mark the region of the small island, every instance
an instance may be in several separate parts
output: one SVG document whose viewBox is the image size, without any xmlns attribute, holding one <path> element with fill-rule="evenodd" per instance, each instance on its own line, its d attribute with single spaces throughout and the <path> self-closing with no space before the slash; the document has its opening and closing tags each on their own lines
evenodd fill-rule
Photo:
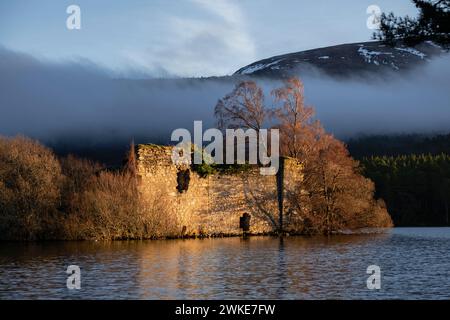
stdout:
<svg viewBox="0 0 450 320">
<path fill-rule="evenodd" d="M 232 92 L 219 100 L 214 110 L 219 128 L 223 131 L 238 127 L 244 133 L 253 133 L 256 142 L 266 123 L 271 123 L 277 134 L 277 151 L 274 144 L 270 147 L 272 155 L 277 155 L 277 174 L 261 175 L 262 161 L 255 156 L 256 162 L 251 164 L 242 159 L 241 163 L 222 164 L 204 160 L 209 157 L 202 146 L 191 145 L 187 163 L 174 163 L 172 155 L 174 146 L 163 146 L 151 144 L 132 145 L 122 167 L 111 169 L 97 163 L 72 156 L 58 157 L 49 149 L 37 142 L 24 137 L 1 138 L 0 143 L 0 204 L 3 214 L 0 220 L 0 237 L 5 240 L 116 240 L 255 235 L 304 235 L 321 234 L 328 235 L 389 227 L 393 225 L 383 200 L 374 198 L 375 188 L 373 182 L 363 176 L 358 162 L 350 156 L 345 145 L 326 131 L 314 116 L 314 109 L 304 103 L 303 83 L 297 78 L 284 79 L 283 86 L 271 92 L 275 107 L 266 107 L 263 89 L 254 81 L 244 81 L 237 84 Z M 244 136 L 242 141 L 249 160 L 251 138 Z M 195 165 L 192 160 L 196 155 L 201 154 L 203 160 Z M 233 140 L 231 149 L 239 142 Z"/>
</svg>

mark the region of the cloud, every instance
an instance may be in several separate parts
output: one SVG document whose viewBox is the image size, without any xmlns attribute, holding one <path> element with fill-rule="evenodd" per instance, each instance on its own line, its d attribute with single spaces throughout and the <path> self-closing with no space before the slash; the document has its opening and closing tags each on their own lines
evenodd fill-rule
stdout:
<svg viewBox="0 0 450 320">
<path fill-rule="evenodd" d="M 147 141 L 158 139 L 167 142 L 173 129 L 192 126 L 194 120 L 204 120 L 208 125 L 212 125 L 212 111 L 218 97 L 222 96 L 233 87 L 231 81 L 171 80 L 118 80 L 111 77 L 110 73 L 91 64 L 59 64 L 40 61 L 28 55 L 0 48 L 0 134 L 12 135 L 24 134 L 46 141 L 51 141 L 70 136 L 77 140 L 88 140 L 96 142 L 129 141 L 132 137 L 141 136 Z"/>
<path fill-rule="evenodd" d="M 192 129 L 194 120 L 203 120 L 205 129 L 214 126 L 213 109 L 218 99 L 230 92 L 239 79 L 234 77 L 203 79 L 118 80 L 111 77 L 110 73 L 92 64 L 82 63 L 58 64 L 40 61 L 30 56 L 0 48 L 0 133 L 9 135 L 24 134 L 40 139 L 45 142 L 66 141 L 67 146 L 105 143 L 114 144 L 126 143 L 133 137 L 139 142 L 169 142 L 172 130 L 179 128 Z M 342 138 L 361 133 L 386 133 L 447 131 L 450 126 L 450 92 L 447 87 L 450 82 L 450 60 L 449 56 L 431 61 L 425 68 L 415 70 L 413 74 L 396 75 L 384 80 L 336 80 L 320 74 L 302 74 L 307 102 L 316 108 L 318 117 L 324 124 L 327 130 Z M 272 88 L 280 85 L 280 81 L 258 80 L 268 95 Z M 269 106 L 272 100 L 267 96 L 266 102 Z"/>
<path fill-rule="evenodd" d="M 151 73 L 165 76 L 170 75 L 182 77 L 199 76 L 220 76 L 232 73 L 241 66 L 255 59 L 255 46 L 247 30 L 244 15 L 238 3 L 222 0 L 211 1 L 199 0 L 190 0 L 192 4 L 199 10 L 200 18 L 193 15 L 182 16 L 178 15 L 166 16 L 163 21 L 168 26 L 161 35 L 163 39 L 157 44 L 151 44 L 146 50 L 137 52 L 129 51 L 123 51 L 136 65 L 140 65 Z"/>
<path fill-rule="evenodd" d="M 242 13 L 240 9 L 237 5 L 225 0 L 218 0 L 214 1 L 204 0 L 192 0 L 192 2 L 197 4 L 203 7 L 208 11 L 212 12 L 221 17 L 227 22 L 231 25 L 241 25 L 244 19 Z"/>
</svg>

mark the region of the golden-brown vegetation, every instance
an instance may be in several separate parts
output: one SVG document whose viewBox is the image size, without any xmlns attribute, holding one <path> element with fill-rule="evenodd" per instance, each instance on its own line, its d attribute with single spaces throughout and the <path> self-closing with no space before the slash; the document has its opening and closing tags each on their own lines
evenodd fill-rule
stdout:
<svg viewBox="0 0 450 320">
<path fill-rule="evenodd" d="M 134 144 L 130 149 L 127 162 L 122 170 L 110 171 L 96 163 L 70 156 L 59 160 L 51 150 L 32 140 L 21 136 L 13 138 L 0 137 L 0 239 L 34 240 L 39 239 L 98 239 L 105 240 L 128 239 L 143 239 L 180 236 L 183 228 L 167 195 L 163 192 L 154 192 L 152 197 L 143 198 L 139 193 Z M 345 145 L 326 132 L 319 121 L 313 119 L 314 109 L 304 104 L 303 86 L 298 78 L 285 80 L 284 86 L 272 92 L 277 107 L 271 109 L 265 108 L 263 92 L 254 82 L 249 81 L 239 84 L 233 92 L 218 102 L 215 111 L 221 129 L 240 127 L 259 130 L 268 118 L 276 119 L 276 126 L 280 131 L 280 147 L 282 155 L 294 158 L 301 164 L 303 179 L 286 195 L 286 211 L 281 223 L 270 215 L 278 213 L 277 208 L 268 207 L 269 201 L 262 199 L 254 205 L 261 209 L 278 230 L 304 234 L 330 234 L 344 230 L 371 227 L 390 227 L 392 223 L 383 201 L 374 199 L 374 184 L 360 173 L 359 163 L 350 157 Z"/>
<path fill-rule="evenodd" d="M 116 171 L 106 170 L 99 164 L 71 156 L 58 160 L 50 150 L 37 142 L 24 137 L 6 138 L 0 136 L 0 239 L 17 240 L 62 239 L 74 240 L 85 239 L 113 240 L 118 239 L 144 239 L 178 235 L 180 228 L 164 196 L 159 194 L 157 199 L 141 199 L 138 190 L 134 166 L 136 161 L 131 156 L 124 170 Z"/>
<path fill-rule="evenodd" d="M 63 181 L 60 164 L 52 152 L 35 141 L 20 136 L 12 139 L 0 137 L 0 237 L 4 239 L 24 239 L 28 240 L 52 237 L 58 229 L 55 223 L 59 220 L 60 214 L 57 209 L 61 201 L 61 188 Z"/>
<path fill-rule="evenodd" d="M 280 230 L 306 234 L 330 234 L 348 229 L 354 230 L 369 227 L 391 227 L 392 222 L 383 201 L 374 199 L 374 183 L 361 175 L 359 163 L 351 158 L 344 144 L 326 132 L 320 122 L 314 119 L 314 108 L 305 105 L 303 83 L 297 78 L 285 79 L 283 86 L 271 92 L 276 106 L 272 108 L 265 107 L 263 92 L 254 81 L 242 82 L 228 95 L 216 105 L 215 113 L 218 118 L 218 123 L 223 129 L 239 127 L 254 129 L 260 128 L 252 124 L 266 123 L 270 117 L 280 131 L 280 151 L 282 155 L 298 159 L 303 169 L 303 178 L 295 190 L 289 192 L 287 199 L 289 209 L 285 213 L 283 226 L 273 225 Z M 262 198 L 257 205 L 264 207 L 266 201 Z M 279 219 L 269 218 L 270 222 L 275 222 Z M 266 215 L 274 211 L 269 210 Z"/>
</svg>

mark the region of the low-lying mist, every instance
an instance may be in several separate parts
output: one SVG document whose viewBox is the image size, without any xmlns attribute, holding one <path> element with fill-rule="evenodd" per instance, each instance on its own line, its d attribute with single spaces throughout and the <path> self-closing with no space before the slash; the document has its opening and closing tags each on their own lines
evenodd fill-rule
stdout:
<svg viewBox="0 0 450 320">
<path fill-rule="evenodd" d="M 133 138 L 138 142 L 168 143 L 173 129 L 181 127 L 191 129 L 195 120 L 204 120 L 204 129 L 214 126 L 213 109 L 218 99 L 230 92 L 239 78 L 234 77 L 191 79 L 155 79 L 147 80 L 117 79 L 107 70 L 103 70 L 88 62 L 53 63 L 39 60 L 27 55 L 0 48 L 0 134 L 7 135 L 25 134 L 52 145 L 79 146 L 90 146 L 128 143 Z M 393 74 L 380 78 L 337 79 L 315 72 L 299 75 L 305 84 L 306 102 L 316 108 L 317 116 L 329 131 L 342 138 L 346 138 L 361 134 L 403 133 L 414 132 L 426 133 L 447 131 L 450 127 L 450 58 L 446 56 L 432 61 L 424 67 L 407 74 Z M 267 90 L 266 103 L 269 107 L 272 103 L 269 93 L 272 88 L 280 85 L 279 81 L 265 79 L 259 82 Z"/>
</svg>

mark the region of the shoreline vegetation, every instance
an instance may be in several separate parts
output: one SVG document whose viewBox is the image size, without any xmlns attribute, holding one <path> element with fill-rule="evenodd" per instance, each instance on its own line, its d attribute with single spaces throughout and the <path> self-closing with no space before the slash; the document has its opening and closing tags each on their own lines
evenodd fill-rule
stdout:
<svg viewBox="0 0 450 320">
<path fill-rule="evenodd" d="M 111 170 L 98 163 L 73 156 L 57 157 L 51 149 L 27 137 L 0 137 L 0 240 L 109 240 L 182 238 L 190 235 L 185 234 L 169 195 L 158 192 L 151 198 L 141 196 L 137 171 L 136 151 L 132 143 L 122 169 Z M 290 208 L 295 208 L 283 218 L 287 223 L 280 228 L 273 224 L 274 234 L 330 235 L 365 229 L 393 227 L 393 223 L 382 199 L 375 199 L 374 183 L 362 175 L 359 163 L 350 156 L 344 144 L 326 132 L 318 120 L 314 119 L 314 109 L 304 104 L 303 85 L 298 78 L 286 79 L 283 86 L 271 92 L 275 107 L 269 108 L 265 105 L 264 92 L 254 81 L 247 81 L 237 84 L 234 90 L 218 102 L 215 109 L 219 129 L 236 128 L 260 130 L 269 119 L 280 132 L 280 155 L 295 158 L 302 164 L 302 181 L 286 199 Z M 211 168 L 203 166 L 191 169 L 200 176 L 209 174 Z M 199 232 L 194 237 L 220 236 Z M 222 172 L 233 172 L 233 167 L 223 167 Z"/>
<path fill-rule="evenodd" d="M 0 240 L 15 241 L 68 240 L 137 240 L 217 238 L 241 236 L 309 236 L 325 233 L 312 230 L 307 231 L 303 228 L 295 229 L 287 227 L 283 234 L 276 231 L 264 233 L 219 234 L 183 234 L 182 229 L 171 210 L 170 199 L 161 193 L 156 199 L 143 199 L 139 196 L 138 183 L 135 170 L 135 154 L 132 146 L 122 169 L 108 169 L 98 163 L 71 155 L 59 158 L 48 148 L 36 141 L 23 136 L 0 138 Z M 329 235 L 341 235 L 384 232 L 384 227 L 391 227 L 391 221 L 388 216 L 384 216 L 385 221 L 358 225 L 362 228 L 334 230 Z M 235 170 L 227 166 L 223 170 L 215 168 L 222 174 L 232 174 L 240 171 L 240 166 Z"/>
</svg>

